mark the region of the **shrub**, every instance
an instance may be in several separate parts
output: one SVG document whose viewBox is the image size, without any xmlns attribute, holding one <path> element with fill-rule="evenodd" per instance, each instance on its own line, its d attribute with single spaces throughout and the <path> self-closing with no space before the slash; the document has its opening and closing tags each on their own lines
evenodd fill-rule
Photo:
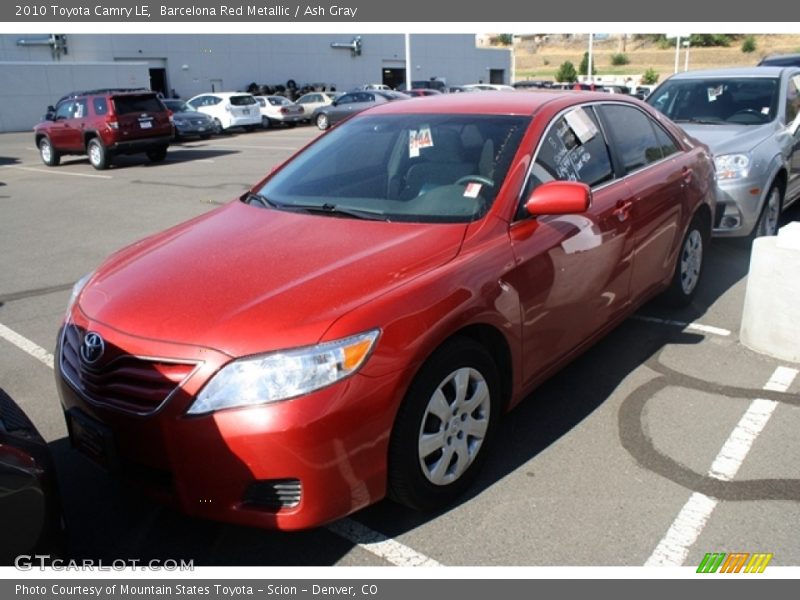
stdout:
<svg viewBox="0 0 800 600">
<path fill-rule="evenodd" d="M 562 63 L 555 75 L 555 80 L 558 82 L 575 82 L 577 79 L 577 73 L 573 63 L 569 61 L 564 61 L 566 62 Z"/>
<path fill-rule="evenodd" d="M 614 66 L 621 66 L 626 65 L 630 63 L 630 59 L 626 54 L 622 53 L 616 53 L 611 55 L 611 64 Z"/>
<path fill-rule="evenodd" d="M 659 74 L 651 67 L 646 70 L 643 75 L 641 79 L 641 83 L 645 85 L 655 85 L 659 78 Z"/>
<path fill-rule="evenodd" d="M 741 47 L 741 51 L 744 53 L 753 53 L 756 49 L 756 42 L 754 36 L 749 35 L 744 38 Z"/>
</svg>

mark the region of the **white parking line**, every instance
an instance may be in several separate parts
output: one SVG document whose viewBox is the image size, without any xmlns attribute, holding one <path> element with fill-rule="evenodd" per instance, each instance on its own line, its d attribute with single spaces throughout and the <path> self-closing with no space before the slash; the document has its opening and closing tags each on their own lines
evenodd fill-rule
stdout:
<svg viewBox="0 0 800 600">
<path fill-rule="evenodd" d="M 631 318 L 642 321 L 651 322 L 660 324 L 680 327 L 686 329 L 722 336 L 730 336 L 732 332 L 728 330 L 716 327 L 701 324 L 694 322 L 685 322 L 659 318 L 635 314 Z"/>
<path fill-rule="evenodd" d="M 113 179 L 113 176 L 81 173 L 74 173 L 66 171 L 62 169 L 46 169 L 26 167 L 15 165 L 2 165 L 2 168 L 8 168 L 34 172 L 43 173 L 54 175 L 62 175 L 92 178 L 109 179 Z"/>
<path fill-rule="evenodd" d="M 54 355 L 43 348 L 0 323 L 0 336 L 4 339 L 43 363 L 52 369 L 54 366 Z"/>
<path fill-rule="evenodd" d="M 438 562 L 393 539 L 371 529 L 349 518 L 345 518 L 327 526 L 328 530 L 396 566 L 442 566 Z M 28 354 L 54 369 L 54 356 L 46 350 L 0 323 L 0 336 Z"/>
<path fill-rule="evenodd" d="M 646 562 L 644 566 L 682 566 L 690 550 L 704 529 L 719 500 L 696 491 L 688 500 L 663 538 Z M 769 420 L 778 403 L 774 401 L 755 398 L 732 432 L 712 464 L 707 476 L 724 481 L 732 481 L 756 439 Z M 791 385 L 798 373 L 797 369 L 779 366 L 762 389 L 771 391 L 786 392 Z"/>
</svg>

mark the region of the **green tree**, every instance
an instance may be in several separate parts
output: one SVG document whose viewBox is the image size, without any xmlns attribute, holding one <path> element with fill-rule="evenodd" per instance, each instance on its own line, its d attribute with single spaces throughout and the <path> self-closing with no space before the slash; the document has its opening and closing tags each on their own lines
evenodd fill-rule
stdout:
<svg viewBox="0 0 800 600">
<path fill-rule="evenodd" d="M 581 75 L 588 75 L 588 56 L 589 54 L 587 50 L 584 54 L 579 66 L 579 70 L 578 70 Z M 592 68 L 592 75 L 595 75 L 597 72 L 593 61 Z"/>
<path fill-rule="evenodd" d="M 646 70 L 643 75 L 641 79 L 641 83 L 645 85 L 655 85 L 659 78 L 659 74 L 651 67 Z"/>
<path fill-rule="evenodd" d="M 756 49 L 756 42 L 754 36 L 749 35 L 744 38 L 742 43 L 741 50 L 744 53 L 753 53 Z"/>
<path fill-rule="evenodd" d="M 564 61 L 566 62 L 562 63 L 555 75 L 555 80 L 558 82 L 575 82 L 577 79 L 577 73 L 573 63 L 569 61 Z"/>
</svg>

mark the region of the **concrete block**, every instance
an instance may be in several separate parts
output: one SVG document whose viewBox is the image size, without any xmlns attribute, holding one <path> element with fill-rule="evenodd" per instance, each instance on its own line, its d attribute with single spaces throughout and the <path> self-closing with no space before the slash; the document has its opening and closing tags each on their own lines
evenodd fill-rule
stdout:
<svg viewBox="0 0 800 600">
<path fill-rule="evenodd" d="M 740 332 L 740 340 L 747 347 L 757 352 L 785 361 L 800 362 L 800 223 L 794 222 L 780 229 L 778 236 L 757 238 L 753 243 Z"/>
</svg>

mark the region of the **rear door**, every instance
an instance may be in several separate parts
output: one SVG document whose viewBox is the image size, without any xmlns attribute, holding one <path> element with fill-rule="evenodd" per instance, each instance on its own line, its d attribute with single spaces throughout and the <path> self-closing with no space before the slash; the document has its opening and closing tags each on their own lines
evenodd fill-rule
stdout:
<svg viewBox="0 0 800 600">
<path fill-rule="evenodd" d="M 678 143 L 651 117 L 637 106 L 607 103 L 598 109 L 604 125 L 614 143 L 616 161 L 629 188 L 630 199 L 619 216 L 631 222 L 635 254 L 632 267 L 631 296 L 636 298 L 653 291 L 671 277 L 674 264 L 674 258 L 690 206 L 690 195 L 687 189 L 694 175 L 691 166 L 691 157 L 679 149 Z"/>
<path fill-rule="evenodd" d="M 112 99 L 122 141 L 153 137 L 171 136 L 171 126 L 166 108 L 154 93 L 146 94 L 128 94 L 113 96 Z"/>
</svg>

